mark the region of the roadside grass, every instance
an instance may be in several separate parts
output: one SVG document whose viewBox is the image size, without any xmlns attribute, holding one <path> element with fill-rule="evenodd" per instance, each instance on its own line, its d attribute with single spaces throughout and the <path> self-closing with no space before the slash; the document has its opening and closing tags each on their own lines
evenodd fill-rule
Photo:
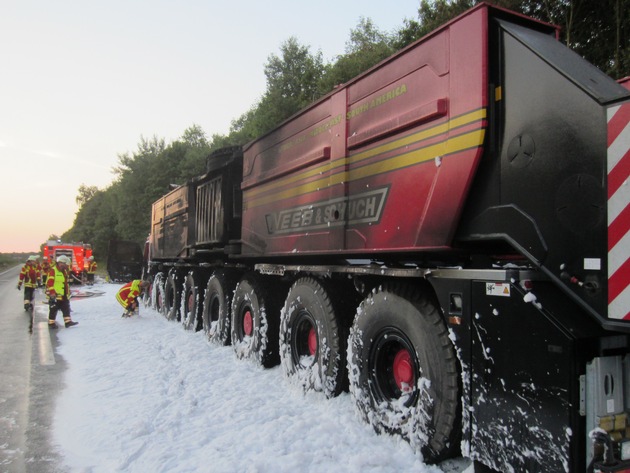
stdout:
<svg viewBox="0 0 630 473">
<path fill-rule="evenodd" d="M 14 266 L 23 264 L 32 253 L 0 253 L 0 272 L 4 271 Z"/>
</svg>

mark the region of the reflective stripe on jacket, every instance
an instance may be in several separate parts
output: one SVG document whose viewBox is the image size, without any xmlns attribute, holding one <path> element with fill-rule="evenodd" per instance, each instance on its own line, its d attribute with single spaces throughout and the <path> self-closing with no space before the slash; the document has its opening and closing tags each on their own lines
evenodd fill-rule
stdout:
<svg viewBox="0 0 630 473">
<path fill-rule="evenodd" d="M 68 279 L 67 272 L 61 270 L 55 265 L 50 269 L 46 283 L 47 292 L 50 293 L 54 291 L 57 300 L 61 300 L 65 297 L 66 299 L 69 293 Z"/>
<path fill-rule="evenodd" d="M 32 264 L 29 262 L 24 265 L 19 276 L 19 282 L 26 287 L 37 287 L 39 283 L 40 279 L 40 273 L 36 265 Z"/>
<path fill-rule="evenodd" d="M 120 305 L 127 309 L 128 304 L 132 302 L 140 293 L 140 288 L 141 280 L 134 280 L 121 287 L 121 289 L 116 293 L 116 298 Z"/>
</svg>

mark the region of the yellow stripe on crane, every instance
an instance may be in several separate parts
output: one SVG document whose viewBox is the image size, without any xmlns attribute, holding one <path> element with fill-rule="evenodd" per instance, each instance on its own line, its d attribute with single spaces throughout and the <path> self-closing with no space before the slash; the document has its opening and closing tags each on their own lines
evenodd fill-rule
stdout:
<svg viewBox="0 0 630 473">
<path fill-rule="evenodd" d="M 478 147 L 484 143 L 485 129 L 477 129 L 448 139 L 444 141 L 363 166 L 345 172 L 341 172 L 316 180 L 257 198 L 253 198 L 250 192 L 244 192 L 244 208 L 251 208 L 294 197 L 300 196 L 336 185 L 354 181 L 398 170 L 432 160 L 436 158 L 440 158 L 466 150 Z M 310 175 L 310 171 L 299 175 L 299 179 L 304 179 L 306 173 Z M 361 160 L 354 160 L 355 163 Z"/>
<path fill-rule="evenodd" d="M 304 172 L 280 179 L 244 192 L 244 197 L 251 198 L 311 177 L 329 173 L 337 167 L 353 164 L 396 149 L 438 136 L 452 130 L 477 122 L 486 118 L 486 109 L 482 108 L 454 118 L 446 122 L 388 143 L 383 144 L 357 154 L 334 160 Z"/>
</svg>

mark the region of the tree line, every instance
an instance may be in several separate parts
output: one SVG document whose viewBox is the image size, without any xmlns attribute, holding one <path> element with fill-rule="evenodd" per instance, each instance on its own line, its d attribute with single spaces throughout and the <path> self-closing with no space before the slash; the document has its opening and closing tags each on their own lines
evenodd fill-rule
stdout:
<svg viewBox="0 0 630 473">
<path fill-rule="evenodd" d="M 60 237 L 64 241 L 80 241 L 91 243 L 97 258 L 105 258 L 109 239 L 123 239 L 143 243 L 150 232 L 151 204 L 175 185 L 181 185 L 191 178 L 204 173 L 206 158 L 212 151 L 227 146 L 242 145 L 264 134 L 301 109 L 331 91 L 337 85 L 349 80 L 478 3 L 480 0 L 422 0 L 419 4 L 417 19 L 402 19 L 402 25 L 393 32 L 382 32 L 370 18 L 361 18 L 356 28 L 351 29 L 344 53 L 329 62 L 324 62 L 321 51 L 312 52 L 310 47 L 291 37 L 281 44 L 279 54 L 270 54 L 264 68 L 267 88 L 258 101 L 239 117 L 233 120 L 227 134 L 213 134 L 209 137 L 198 125 L 193 125 L 184 131 L 181 137 L 170 143 L 155 136 L 149 139 L 142 137 L 135 151 L 119 154 L 112 184 L 104 189 L 81 184 L 76 200 L 79 208 L 72 227 Z M 630 0 L 495 0 L 488 2 L 561 27 L 560 40 L 603 71 L 616 79 L 630 75 Z"/>
</svg>

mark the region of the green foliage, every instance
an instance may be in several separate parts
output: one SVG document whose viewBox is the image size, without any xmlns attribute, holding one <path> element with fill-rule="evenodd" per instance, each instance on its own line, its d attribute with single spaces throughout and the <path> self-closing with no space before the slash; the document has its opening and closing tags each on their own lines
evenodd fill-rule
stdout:
<svg viewBox="0 0 630 473">
<path fill-rule="evenodd" d="M 87 186 L 82 183 L 78 190 L 78 195 L 75 200 L 80 207 L 87 202 L 98 192 L 98 188 L 95 186 Z"/>
<path fill-rule="evenodd" d="M 421 0 L 418 12 L 418 20 L 413 20 L 405 19 L 404 26 L 397 31 L 394 44 L 398 50 L 421 38 L 478 3 L 474 0 Z"/>
<path fill-rule="evenodd" d="M 300 45 L 296 38 L 291 37 L 281 45 L 280 56 L 274 54 L 270 55 L 264 70 L 267 81 L 267 90 L 256 104 L 232 123 L 230 131 L 232 138 L 230 144 L 243 144 L 266 133 L 307 105 L 321 96 L 318 87 L 324 68 L 321 52 L 312 54 L 309 47 Z"/>
<path fill-rule="evenodd" d="M 560 13 L 569 27 L 563 30 L 563 39 L 571 48 L 608 74 L 615 78 L 620 78 L 630 75 L 630 0 L 602 0 L 598 2 L 580 1 L 575 0 L 565 7 Z"/>
<path fill-rule="evenodd" d="M 572 49 L 606 73 L 617 79 L 630 75 L 630 0 L 484 0 L 488 3 L 519 12 L 537 19 L 561 26 L 560 39 Z M 419 20 L 407 20 L 396 36 L 395 45 L 399 49 L 429 33 L 436 28 L 480 2 L 482 0 L 422 0 L 418 12 Z"/>
<path fill-rule="evenodd" d="M 377 29 L 371 19 L 361 18 L 357 28 L 351 30 L 350 39 L 346 44 L 346 53 L 337 57 L 335 62 L 328 66 L 320 82 L 319 89 L 323 92 L 329 92 L 336 86 L 346 82 L 362 73 L 394 53 L 396 49 L 393 38 Z"/>
<path fill-rule="evenodd" d="M 82 204 L 76 215 L 73 227 L 61 237 L 65 241 L 82 241 L 92 244 L 95 255 L 100 258 L 105 257 L 110 239 L 124 239 L 143 243 L 149 233 L 151 209 L 152 203 L 167 192 L 172 184 L 179 185 L 183 184 L 192 177 L 203 173 L 205 169 L 205 161 L 212 148 L 200 126 L 194 125 L 184 132 L 181 138 L 167 145 L 164 140 L 156 137 L 149 139 L 142 138 L 135 153 L 120 153 L 118 166 L 113 169 L 116 176 L 115 182 L 105 190 L 100 190 L 81 185 L 77 202 Z"/>
<path fill-rule="evenodd" d="M 422 24 L 417 20 L 405 18 L 403 21 L 403 26 L 396 32 L 392 41 L 392 45 L 396 50 L 400 50 L 423 36 L 424 29 Z"/>
<path fill-rule="evenodd" d="M 23 264 L 31 254 L 29 253 L 0 253 L 0 271 L 4 271 L 6 269 L 19 265 Z"/>
<path fill-rule="evenodd" d="M 577 53 L 614 78 L 621 78 L 630 74 L 630 0 L 601 0 L 597 1 L 581 0 L 496 0 L 491 2 L 546 22 L 561 26 L 560 39 Z"/>
<path fill-rule="evenodd" d="M 308 104 L 318 97 L 316 85 L 322 73 L 323 61 L 321 51 L 314 55 L 310 53 L 310 47 L 300 45 L 295 37 L 291 37 L 281 45 L 281 57 L 271 54 L 265 67 L 264 71 L 267 81 L 267 94 L 279 99 L 284 99 L 288 103 L 283 107 L 287 110 L 294 109 L 291 113 Z"/>
</svg>

